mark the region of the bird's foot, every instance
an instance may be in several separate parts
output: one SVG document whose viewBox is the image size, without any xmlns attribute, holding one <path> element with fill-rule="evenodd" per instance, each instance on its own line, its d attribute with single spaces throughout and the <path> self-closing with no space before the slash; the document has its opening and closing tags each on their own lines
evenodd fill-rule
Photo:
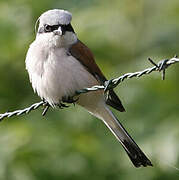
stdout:
<svg viewBox="0 0 179 180">
<path fill-rule="evenodd" d="M 57 106 L 61 109 L 69 107 L 69 106 L 64 103 L 60 102 Z"/>
<path fill-rule="evenodd" d="M 79 98 L 78 97 L 76 98 L 69 96 L 67 97 L 63 97 L 62 100 L 63 102 L 68 103 L 73 103 L 75 106 L 75 104 L 78 100 Z"/>
</svg>

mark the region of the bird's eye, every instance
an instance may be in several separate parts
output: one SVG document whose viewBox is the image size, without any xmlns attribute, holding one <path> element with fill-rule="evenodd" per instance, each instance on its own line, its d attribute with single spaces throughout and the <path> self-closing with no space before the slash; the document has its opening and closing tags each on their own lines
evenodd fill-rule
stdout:
<svg viewBox="0 0 179 180">
<path fill-rule="evenodd" d="M 52 32 L 52 26 L 46 24 L 44 27 L 45 32 Z"/>
</svg>

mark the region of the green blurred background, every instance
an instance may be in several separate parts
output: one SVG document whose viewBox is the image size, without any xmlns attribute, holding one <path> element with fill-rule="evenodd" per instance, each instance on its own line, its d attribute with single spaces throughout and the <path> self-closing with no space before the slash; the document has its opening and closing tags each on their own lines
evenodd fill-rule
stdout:
<svg viewBox="0 0 179 180">
<path fill-rule="evenodd" d="M 162 81 L 159 72 L 137 79 L 127 80 L 115 89 L 123 101 L 127 112 L 123 113 L 114 112 L 139 145 L 152 161 L 154 167 L 135 169 L 121 146 L 101 121 L 93 117 L 80 107 L 71 107 L 63 110 L 51 109 L 45 117 L 41 117 L 42 108 L 27 115 L 7 119 L 0 124 L 0 180 L 52 180 L 63 179 L 93 180 L 105 179 L 136 180 L 140 179 L 151 180 L 164 180 L 179 179 L 179 143 L 179 78 L 179 65 L 175 64 L 167 70 L 166 80 Z M 24 62 L 28 46 L 35 39 L 34 28 L 35 22 L 41 13 L 49 9 L 58 8 L 66 9 L 73 13 L 73 19 L 72 23 L 80 39 L 91 48 L 95 55 L 98 64 L 108 78 L 113 78 L 128 72 L 134 72 L 153 66 L 146 60 L 149 56 L 157 62 L 162 59 L 169 58 L 179 53 L 179 0 L 171 0 L 85 0 L 0 0 L 0 112 L 10 111 L 26 107 L 41 100 L 33 93 L 25 67 Z"/>
</svg>

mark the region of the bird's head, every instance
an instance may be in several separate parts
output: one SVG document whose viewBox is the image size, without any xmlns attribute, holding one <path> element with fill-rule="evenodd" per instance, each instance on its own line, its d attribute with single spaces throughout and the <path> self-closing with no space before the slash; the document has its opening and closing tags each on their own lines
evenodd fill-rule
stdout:
<svg viewBox="0 0 179 180">
<path fill-rule="evenodd" d="M 43 37 L 43 39 L 51 42 L 57 45 L 62 46 L 67 46 L 72 44 L 76 42 L 77 40 L 77 38 L 73 28 L 71 24 L 72 16 L 73 15 L 69 12 L 64 10 L 56 9 L 52 9 L 54 10 L 49 10 L 45 12 L 38 18 L 37 23 L 39 22 L 39 25 L 37 33 L 37 37 L 39 36 Z"/>
</svg>

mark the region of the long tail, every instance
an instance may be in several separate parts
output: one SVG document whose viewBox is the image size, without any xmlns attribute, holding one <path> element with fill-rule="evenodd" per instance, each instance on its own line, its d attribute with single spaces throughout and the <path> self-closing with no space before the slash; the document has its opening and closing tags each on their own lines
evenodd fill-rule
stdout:
<svg viewBox="0 0 179 180">
<path fill-rule="evenodd" d="M 119 141 L 120 142 L 127 153 L 129 157 L 136 168 L 137 167 L 144 166 L 144 167 L 148 166 L 152 166 L 152 164 L 151 162 L 145 155 L 139 147 L 132 138 L 127 132 L 122 125 L 117 119 L 114 115 L 108 108 L 109 107 L 105 107 L 105 110 L 102 116 L 102 120 L 115 136 Z"/>
</svg>

